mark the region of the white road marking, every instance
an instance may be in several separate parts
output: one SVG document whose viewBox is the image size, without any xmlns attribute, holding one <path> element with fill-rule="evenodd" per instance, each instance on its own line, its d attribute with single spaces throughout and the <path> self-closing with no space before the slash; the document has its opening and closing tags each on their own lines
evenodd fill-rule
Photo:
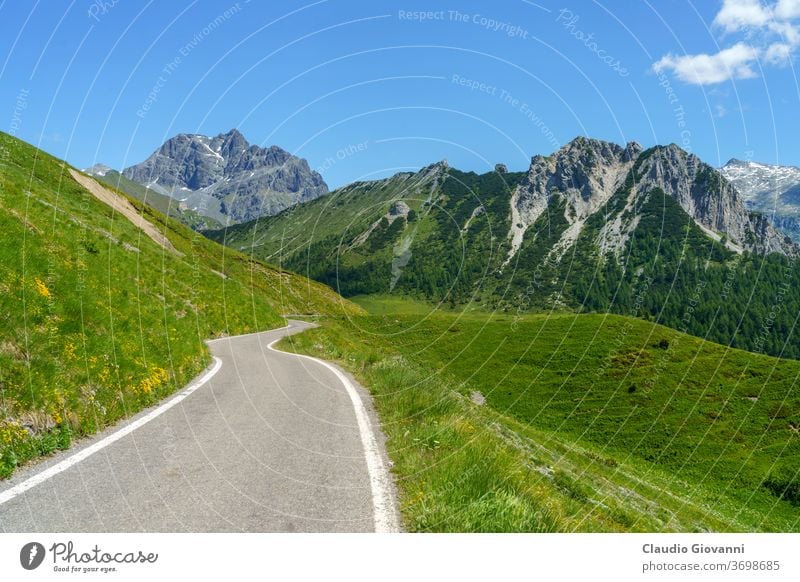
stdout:
<svg viewBox="0 0 800 582">
<path fill-rule="evenodd" d="M 374 529 L 376 533 L 387 533 L 398 532 L 399 528 L 389 474 L 386 468 L 366 410 L 357 389 L 339 369 L 321 359 L 301 354 L 296 354 L 275 349 L 273 345 L 284 338 L 280 337 L 268 344 L 268 349 L 277 353 L 311 360 L 325 367 L 335 374 L 346 389 L 354 408 L 366 461 L 372 497 Z M 159 416 L 179 403 L 201 387 L 217 373 L 222 366 L 222 360 L 214 356 L 214 365 L 181 392 L 144 416 L 123 427 L 92 445 L 85 448 L 22 482 L 0 493 L 0 505 L 5 503 L 73 466 L 131 433 Z M 231 336 L 208 341 L 221 341 L 234 339 L 242 336 Z M 271 331 L 278 331 L 292 327 L 288 326 Z M 256 332 L 248 335 L 256 335 L 269 332 Z"/>
<path fill-rule="evenodd" d="M 179 403 L 202 386 L 218 372 L 222 365 L 222 360 L 213 356 L 214 362 L 213 366 L 181 392 L 144 416 L 125 426 L 94 444 L 81 450 L 58 463 L 46 469 L 13 487 L 0 492 L 0 505 L 1 505 L 73 466 L 136 430 L 159 416 Z"/>
<path fill-rule="evenodd" d="M 372 494 L 374 528 L 376 533 L 393 533 L 399 531 L 389 477 L 366 410 L 357 390 L 346 376 L 334 366 L 323 360 L 310 356 L 277 350 L 272 346 L 283 338 L 278 338 L 267 345 L 268 349 L 277 353 L 311 360 L 327 368 L 335 374 L 345 387 L 353 405 L 358 425 L 362 446 L 364 450 Z"/>
</svg>

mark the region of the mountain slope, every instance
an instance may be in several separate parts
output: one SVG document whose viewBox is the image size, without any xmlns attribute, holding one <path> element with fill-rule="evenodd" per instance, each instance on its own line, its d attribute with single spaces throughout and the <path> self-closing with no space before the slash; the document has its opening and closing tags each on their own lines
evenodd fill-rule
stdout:
<svg viewBox="0 0 800 582">
<path fill-rule="evenodd" d="M 99 181 L 133 198 L 150 206 L 161 213 L 177 220 L 197 231 L 219 228 L 222 226 L 220 222 L 190 209 L 186 205 L 171 197 L 157 192 L 127 178 L 117 171 L 105 166 L 98 164 L 84 171 Z"/>
<path fill-rule="evenodd" d="M 620 215 L 610 223 L 605 234 L 616 237 L 616 250 L 620 250 L 622 243 L 636 226 L 635 205 L 647 197 L 651 191 L 660 190 L 668 194 L 702 228 L 716 239 L 723 233 L 734 250 L 744 249 L 763 254 L 775 252 L 794 254 L 797 250 L 776 231 L 762 224 L 760 218 L 747 212 L 740 196 L 713 168 L 675 145 L 660 146 L 644 151 L 634 141 L 625 148 L 597 140 L 577 138 L 548 158 L 538 156 L 533 159 L 526 183 L 520 187 L 512 201 L 512 212 L 516 209 L 526 229 L 540 215 L 525 216 L 521 209 L 524 205 L 542 208 L 541 201 L 556 192 L 566 204 L 565 217 L 569 226 L 559 247 L 564 249 L 571 248 L 589 217 L 594 215 L 623 189 L 627 197 L 616 200 L 628 212 L 624 221 Z M 512 233 L 516 234 L 516 225 L 512 225 Z"/>
<path fill-rule="evenodd" d="M 549 157 L 535 156 L 527 173 L 492 172 L 481 176 L 437 165 L 415 174 L 350 186 L 271 218 L 209 233 L 214 239 L 329 284 L 345 295 L 395 293 L 441 302 L 521 313 L 540 310 L 607 311 L 644 317 L 717 342 L 776 355 L 800 357 L 800 349 L 792 335 L 794 318 L 800 307 L 800 290 L 790 283 L 797 273 L 792 261 L 799 249 L 758 214 L 748 213 L 739 194 L 716 170 L 674 145 L 643 149 L 633 142 L 625 147 L 580 137 Z M 392 207 L 402 201 L 415 211 L 413 216 L 392 218 Z M 435 170 L 436 180 L 423 179 Z"/>
<path fill-rule="evenodd" d="M 93 432 L 156 401 L 185 384 L 209 363 L 204 339 L 273 328 L 284 324 L 283 313 L 355 313 L 360 311 L 326 287 L 246 258 L 240 253 L 219 246 L 135 200 L 125 199 L 176 251 L 171 252 L 149 237 L 135 224 L 77 184 L 65 163 L 5 134 L 0 134 L 0 273 L 2 326 L 0 332 L 0 477 L 8 475 L 18 463 L 68 444 L 73 437 Z"/>
<path fill-rule="evenodd" d="M 299 202 L 310 200 L 327 193 L 328 189 L 321 176 L 309 168 L 307 161 L 292 155 L 276 146 L 264 148 L 249 144 L 238 130 L 234 129 L 226 133 L 211 137 L 195 134 L 181 134 L 168 140 L 146 160 L 123 171 L 124 176 L 151 189 L 185 203 L 188 208 L 225 224 L 237 223 L 276 213 Z"/>
<path fill-rule="evenodd" d="M 742 196 L 748 208 L 764 214 L 776 228 L 792 237 L 796 242 L 800 242 L 800 167 L 782 166 L 732 159 L 720 169 L 720 173 L 735 186 Z"/>
</svg>

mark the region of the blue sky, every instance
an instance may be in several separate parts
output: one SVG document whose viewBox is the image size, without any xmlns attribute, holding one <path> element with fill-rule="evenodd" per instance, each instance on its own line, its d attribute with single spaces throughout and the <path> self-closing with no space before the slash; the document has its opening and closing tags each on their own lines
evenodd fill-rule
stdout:
<svg viewBox="0 0 800 582">
<path fill-rule="evenodd" d="M 646 145 L 675 142 L 716 166 L 733 157 L 800 166 L 800 93 L 794 67 L 794 50 L 800 43 L 800 0 L 614 1 L 383 2 L 329 1 L 305 2 L 137 2 L 126 0 L 7 2 L 0 4 L 3 27 L 0 78 L 0 128 L 84 168 L 99 161 L 120 169 L 144 159 L 167 138 L 180 132 L 216 134 L 237 126 L 252 144 L 280 146 L 303 157 L 334 187 L 356 180 L 377 177 L 447 159 L 454 167 L 482 172 L 501 161 L 516 171 L 526 169 L 533 154 L 548 154 L 578 135 Z"/>
</svg>

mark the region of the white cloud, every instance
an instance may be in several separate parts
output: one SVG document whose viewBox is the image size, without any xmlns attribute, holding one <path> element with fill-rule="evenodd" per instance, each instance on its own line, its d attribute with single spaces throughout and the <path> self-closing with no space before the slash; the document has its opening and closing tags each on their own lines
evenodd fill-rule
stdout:
<svg viewBox="0 0 800 582">
<path fill-rule="evenodd" d="M 784 19 L 792 19 L 800 17 L 800 0 L 779 0 L 775 9 L 775 14 L 777 18 Z"/>
<path fill-rule="evenodd" d="M 652 66 L 656 72 L 670 70 L 680 79 L 688 83 L 702 85 L 716 84 L 731 80 L 749 79 L 756 76 L 757 65 L 781 66 L 789 63 L 800 44 L 800 28 L 794 20 L 800 17 L 800 0 L 778 0 L 772 3 L 766 3 L 759 0 L 724 0 L 712 23 L 726 34 L 740 33 L 740 41 L 713 54 L 704 53 L 678 56 L 671 54 L 666 55 Z"/>
<path fill-rule="evenodd" d="M 745 79 L 757 76 L 751 67 L 758 60 L 758 53 L 754 48 L 743 43 L 738 43 L 713 55 L 704 54 L 676 56 L 671 54 L 666 55 L 654 65 L 654 71 L 659 72 L 671 69 L 676 76 L 687 83 L 698 84 L 711 84 L 718 83 L 731 79 Z"/>
<path fill-rule="evenodd" d="M 769 24 L 769 29 L 780 36 L 781 36 L 784 41 L 793 45 L 797 45 L 800 44 L 800 30 L 795 26 L 789 22 L 778 22 L 776 21 Z"/>
<path fill-rule="evenodd" d="M 733 32 L 750 27 L 761 27 L 768 23 L 772 17 L 771 11 L 758 0 L 724 0 L 723 6 L 714 19 L 714 24 L 723 28 L 728 32 Z"/>
<path fill-rule="evenodd" d="M 788 63 L 793 53 L 794 46 L 786 43 L 777 42 L 770 45 L 764 53 L 764 59 L 768 64 L 781 65 L 789 64 Z"/>
</svg>

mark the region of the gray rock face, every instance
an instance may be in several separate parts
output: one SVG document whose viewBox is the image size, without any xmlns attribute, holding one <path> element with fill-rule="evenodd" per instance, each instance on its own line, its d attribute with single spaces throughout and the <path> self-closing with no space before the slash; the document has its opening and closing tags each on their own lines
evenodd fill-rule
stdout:
<svg viewBox="0 0 800 582">
<path fill-rule="evenodd" d="M 406 202 L 401 200 L 393 203 L 390 208 L 387 215 L 391 217 L 408 216 L 410 208 Z"/>
<path fill-rule="evenodd" d="M 636 178 L 635 190 L 639 195 L 643 195 L 655 188 L 659 188 L 677 200 L 680 205 L 701 227 L 726 236 L 729 241 L 740 248 L 760 253 L 780 252 L 786 254 L 795 254 L 796 250 L 792 244 L 786 242 L 785 237 L 760 217 L 747 211 L 743 199 L 732 184 L 717 170 L 701 161 L 697 156 L 688 153 L 674 144 L 663 147 L 656 147 L 641 163 Z"/>
<path fill-rule="evenodd" d="M 763 213 L 777 229 L 792 237 L 796 242 L 800 242 L 800 167 L 772 165 L 755 162 L 732 159 L 720 169 L 721 174 L 730 181 L 741 195 L 747 208 L 752 211 Z"/>
<path fill-rule="evenodd" d="M 680 205 L 709 236 L 720 239 L 723 235 L 731 248 L 762 253 L 777 252 L 794 256 L 798 249 L 762 217 L 748 212 L 743 199 L 734 187 L 715 169 L 675 145 L 659 146 L 646 151 L 635 141 L 624 147 L 603 141 L 578 137 L 549 157 L 535 156 L 526 177 L 514 193 L 511 202 L 511 248 L 506 263 L 510 261 L 519 249 L 526 231 L 548 207 L 550 199 L 554 196 L 561 197 L 566 202 L 565 217 L 569 225 L 552 251 L 556 259 L 575 243 L 587 219 L 599 211 L 624 184 L 627 197 L 625 209 L 616 216 L 608 216 L 599 245 L 604 251 L 620 250 L 638 223 L 636 203 L 655 189 L 660 189 L 677 201 Z"/>
<path fill-rule="evenodd" d="M 776 229 L 792 238 L 795 243 L 800 243 L 800 215 L 790 214 L 792 215 L 779 215 L 776 213 L 766 213 L 765 215 Z"/>
<path fill-rule="evenodd" d="M 519 249 L 526 231 L 546 209 L 551 196 L 557 195 L 566 198 L 565 217 L 570 226 L 564 238 L 559 244 L 558 254 L 575 241 L 586 219 L 602 207 L 622 184 L 642 149 L 638 143 L 632 142 L 625 147 L 604 141 L 578 137 L 549 157 L 538 155 L 533 157 L 528 174 L 512 196 L 511 205 L 512 219 L 511 234 L 511 248 L 506 263 L 510 261 Z"/>
<path fill-rule="evenodd" d="M 239 131 L 234 129 L 227 133 L 212 137 L 194 134 L 181 134 L 168 140 L 145 161 L 124 170 L 123 175 L 154 190 L 185 202 L 189 208 L 228 224 L 247 221 L 263 216 L 276 214 L 289 206 L 316 198 L 329 192 L 327 186 L 320 175 L 310 169 L 306 160 L 297 157 L 276 146 L 264 148 L 249 144 Z"/>
</svg>

